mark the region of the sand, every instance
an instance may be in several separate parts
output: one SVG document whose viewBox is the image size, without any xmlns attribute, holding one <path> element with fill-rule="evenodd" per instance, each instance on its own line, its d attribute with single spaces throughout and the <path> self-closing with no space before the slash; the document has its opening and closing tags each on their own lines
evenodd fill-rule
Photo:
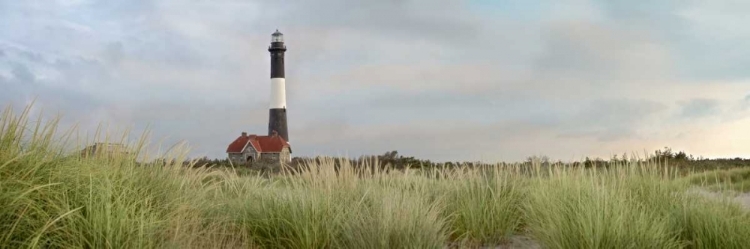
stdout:
<svg viewBox="0 0 750 249">
<path fill-rule="evenodd" d="M 538 242 L 527 236 L 521 235 L 516 235 L 511 237 L 510 241 L 506 244 L 495 247 L 488 247 L 486 248 L 503 249 L 538 249 L 542 248 Z"/>
<path fill-rule="evenodd" d="M 744 208 L 750 210 L 750 193 L 728 192 L 726 193 L 730 198 L 731 200 L 737 203 Z M 711 191 L 703 188 L 699 188 L 694 188 L 688 189 L 688 193 L 698 194 L 709 198 L 713 198 L 718 199 L 722 198 L 722 193 Z"/>
</svg>

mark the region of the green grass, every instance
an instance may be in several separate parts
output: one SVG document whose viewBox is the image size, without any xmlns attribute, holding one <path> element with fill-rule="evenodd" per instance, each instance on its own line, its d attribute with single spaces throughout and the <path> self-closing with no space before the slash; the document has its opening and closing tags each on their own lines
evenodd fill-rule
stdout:
<svg viewBox="0 0 750 249">
<path fill-rule="evenodd" d="M 510 236 L 518 232 L 522 223 L 522 205 L 526 192 L 526 179 L 516 177 L 512 173 L 503 171 L 498 169 L 490 172 L 477 171 L 461 172 L 451 172 L 446 180 L 442 181 L 441 188 L 446 205 L 444 215 L 449 218 L 452 231 L 451 235 L 454 240 L 460 241 L 468 245 L 496 245 L 501 243 Z"/>
<path fill-rule="evenodd" d="M 336 171 L 332 159 L 310 164 L 298 171 L 266 176 L 253 171 L 185 166 L 180 163 L 186 151 L 176 151 L 162 157 L 177 159 L 166 164 L 136 163 L 145 153 L 129 156 L 84 158 L 68 153 L 74 132 L 57 132 L 57 122 L 30 122 L 26 111 L 16 115 L 8 107 L 0 119 L 0 248 L 444 248 L 448 246 L 470 248 L 505 244 L 516 234 L 526 234 L 546 248 L 740 248 L 750 244 L 750 214 L 734 203 L 688 194 L 691 185 L 729 182 L 743 190 L 748 171 L 721 171 L 681 178 L 668 167 L 648 162 L 625 163 L 602 169 L 534 166 L 530 171 L 513 166 L 486 168 L 464 168 L 409 170 L 383 170 L 344 163 Z M 131 143 L 137 151 L 147 151 L 145 138 Z"/>
<path fill-rule="evenodd" d="M 750 168 L 736 168 L 738 169 L 721 170 L 711 171 L 693 175 L 688 178 L 691 184 L 708 188 L 712 190 L 720 191 L 723 190 L 731 190 L 741 192 L 750 192 Z"/>
</svg>

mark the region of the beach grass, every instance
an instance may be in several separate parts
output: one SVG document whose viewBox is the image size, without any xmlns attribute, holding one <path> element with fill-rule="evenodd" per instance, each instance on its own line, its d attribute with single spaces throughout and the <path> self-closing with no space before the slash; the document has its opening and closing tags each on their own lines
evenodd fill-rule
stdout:
<svg viewBox="0 0 750 249">
<path fill-rule="evenodd" d="M 536 164 L 522 171 L 519 166 L 469 167 L 394 170 L 344 163 L 335 167 L 333 161 L 308 162 L 304 167 L 270 176 L 237 173 L 238 169 L 183 164 L 188 150 L 173 150 L 163 155 L 146 155 L 146 137 L 126 142 L 135 154 L 82 156 L 77 151 L 91 141 L 75 137 L 76 131 L 59 131 L 57 119 L 30 121 L 28 108 L 18 113 L 8 106 L 0 118 L 0 248 L 443 248 L 450 247 L 473 248 L 503 245 L 519 234 L 530 237 L 544 248 L 742 248 L 750 243 L 750 213 L 735 203 L 691 194 L 687 190 L 698 183 L 707 185 L 728 181 L 745 189 L 746 170 L 704 173 L 685 177 L 678 176 L 668 165 L 646 161 L 623 162 L 604 168 L 564 167 L 542 167 Z M 165 158 L 157 163 L 143 158 Z"/>
</svg>

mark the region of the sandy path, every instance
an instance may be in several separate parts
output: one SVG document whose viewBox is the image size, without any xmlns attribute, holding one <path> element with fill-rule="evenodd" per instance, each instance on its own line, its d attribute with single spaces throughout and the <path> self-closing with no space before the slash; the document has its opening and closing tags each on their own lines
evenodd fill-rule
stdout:
<svg viewBox="0 0 750 249">
<path fill-rule="evenodd" d="M 542 248 L 540 244 L 531 238 L 525 235 L 518 234 L 510 237 L 509 241 L 508 241 L 501 245 L 491 246 L 484 246 L 478 247 L 474 246 L 470 247 L 462 246 L 459 244 L 452 244 L 445 247 L 446 249 L 461 248 L 491 249 L 540 249 Z"/>
<path fill-rule="evenodd" d="M 512 237 L 511 237 L 510 241 L 506 244 L 495 247 L 487 247 L 485 248 L 504 249 L 538 249 L 542 248 L 540 244 L 536 241 L 531 238 L 528 237 L 523 235 L 516 235 Z"/>
<path fill-rule="evenodd" d="M 730 194 L 731 199 L 739 204 L 744 208 L 750 210 L 750 193 L 739 193 L 735 192 Z M 710 191 L 702 188 L 692 188 L 688 190 L 688 193 L 692 193 L 701 195 L 710 198 L 722 198 L 722 193 Z"/>
</svg>

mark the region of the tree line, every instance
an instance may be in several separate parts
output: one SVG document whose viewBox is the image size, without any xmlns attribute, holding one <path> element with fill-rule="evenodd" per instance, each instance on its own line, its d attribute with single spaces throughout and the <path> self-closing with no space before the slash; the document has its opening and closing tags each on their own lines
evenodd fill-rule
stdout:
<svg viewBox="0 0 750 249">
<path fill-rule="evenodd" d="M 537 164 L 543 166 L 555 166 L 582 167 L 609 167 L 631 162 L 643 162 L 647 161 L 665 164 L 687 170 L 707 170 L 750 166 L 750 159 L 740 158 L 724 158 L 710 159 L 702 157 L 696 157 L 683 151 L 674 151 L 667 146 L 663 149 L 655 150 L 651 155 L 641 158 L 629 154 L 615 155 L 607 159 L 587 157 L 579 161 L 569 162 L 553 161 L 546 157 L 528 157 L 524 162 L 506 163 L 490 163 L 465 161 L 461 162 L 438 162 L 427 159 L 421 159 L 410 156 L 401 155 L 395 150 L 386 152 L 380 155 L 361 156 L 357 158 L 347 158 L 320 156 L 316 157 L 294 157 L 291 163 L 287 164 L 290 168 L 297 168 L 311 162 L 320 163 L 325 161 L 332 162 L 337 165 L 347 161 L 352 165 L 366 166 L 395 169 L 422 169 L 440 167 L 475 167 L 505 165 L 528 165 Z M 197 167 L 205 166 L 220 167 L 229 167 L 268 168 L 270 165 L 259 165 L 263 162 L 246 165 L 232 165 L 227 158 L 220 158 L 211 159 L 205 157 L 186 161 L 185 164 Z"/>
</svg>

